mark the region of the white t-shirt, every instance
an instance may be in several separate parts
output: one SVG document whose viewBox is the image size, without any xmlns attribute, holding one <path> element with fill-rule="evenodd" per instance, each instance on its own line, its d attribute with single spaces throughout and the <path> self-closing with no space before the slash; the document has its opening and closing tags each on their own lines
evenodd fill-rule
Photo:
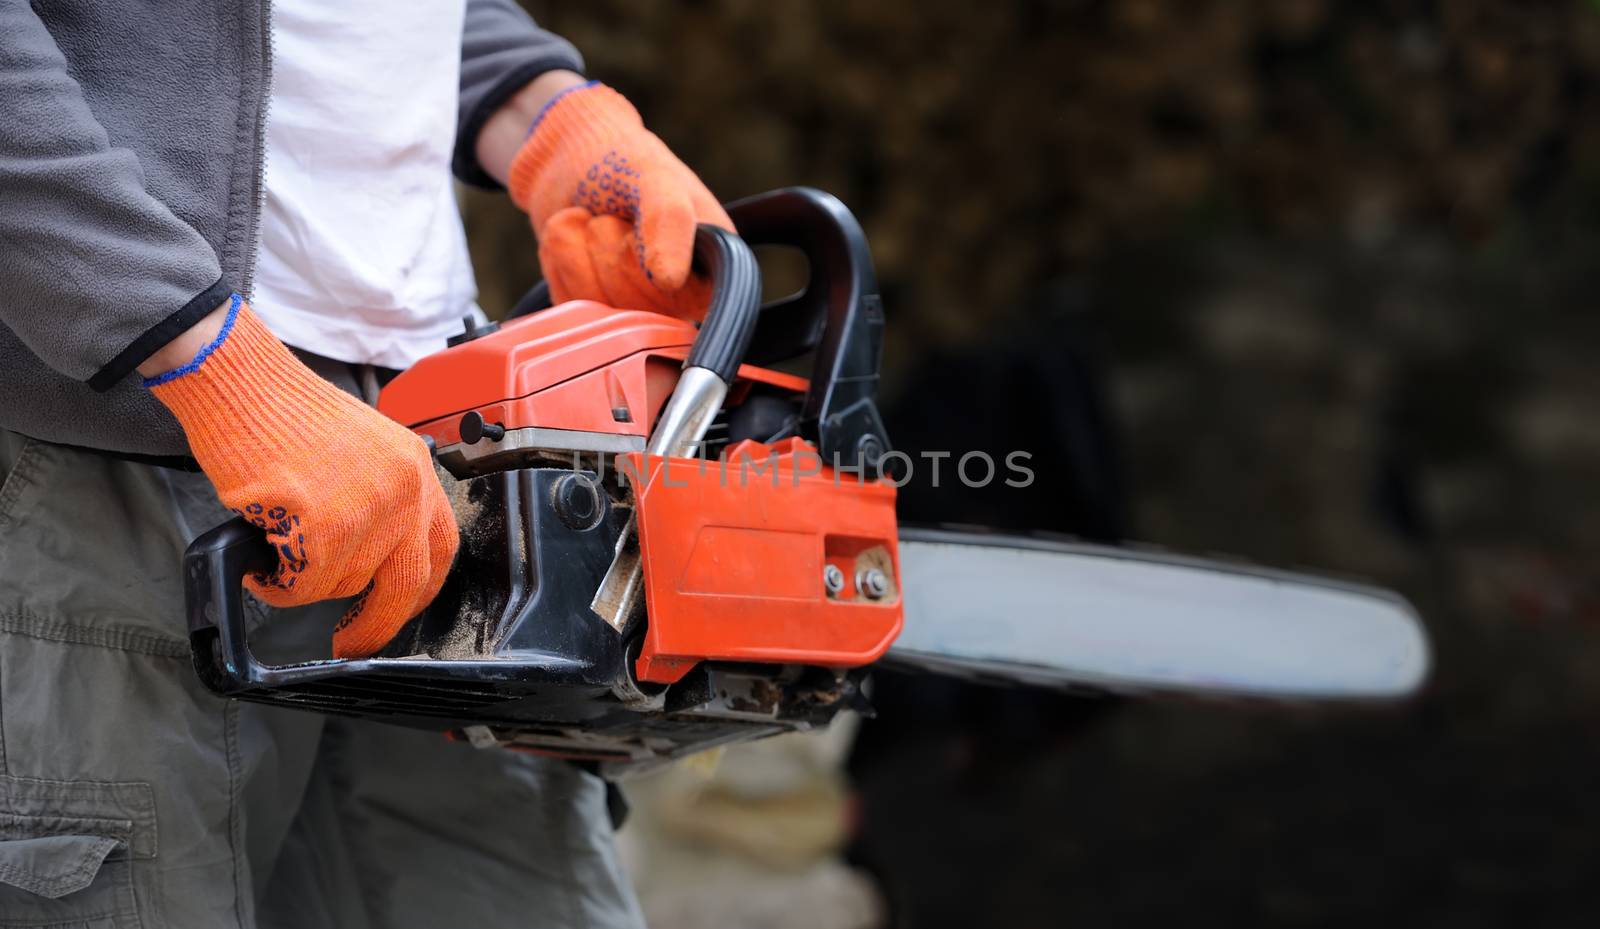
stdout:
<svg viewBox="0 0 1600 929">
<path fill-rule="evenodd" d="M 475 306 L 476 290 L 449 168 L 455 132 L 464 0 L 395 3 L 390 0 L 276 0 L 273 5 L 273 83 L 266 127 L 265 195 L 252 305 L 271 330 L 288 344 L 339 360 L 401 368 L 441 348 Z"/>
</svg>

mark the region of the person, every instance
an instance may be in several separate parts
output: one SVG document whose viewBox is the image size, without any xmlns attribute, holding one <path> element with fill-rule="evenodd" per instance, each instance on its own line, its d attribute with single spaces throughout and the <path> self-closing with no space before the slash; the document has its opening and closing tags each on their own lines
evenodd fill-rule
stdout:
<svg viewBox="0 0 1600 929">
<path fill-rule="evenodd" d="M 437 593 L 457 547 L 456 526 L 422 440 L 367 406 L 384 378 L 437 348 L 478 308 L 451 179 L 506 190 L 531 219 L 552 295 L 691 316 L 702 312 L 709 288 L 689 270 L 695 223 L 731 224 L 713 196 L 613 89 L 586 79 L 578 52 L 506 0 L 393 4 L 370 0 L 178 0 L 158 5 L 0 0 L 0 610 L 0 924 L 11 926 L 634 926 L 642 921 L 613 846 L 601 781 L 563 762 L 448 743 L 438 735 L 221 700 L 202 689 L 188 662 L 178 566 L 190 539 L 238 512 L 262 525 L 280 553 L 277 571 L 248 580 L 264 629 L 312 627 L 336 656 L 372 654 Z"/>
</svg>

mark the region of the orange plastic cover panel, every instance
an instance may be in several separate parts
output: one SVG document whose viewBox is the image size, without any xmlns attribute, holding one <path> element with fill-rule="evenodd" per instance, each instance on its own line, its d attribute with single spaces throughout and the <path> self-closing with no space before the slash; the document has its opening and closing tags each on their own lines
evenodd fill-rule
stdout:
<svg viewBox="0 0 1600 929">
<path fill-rule="evenodd" d="M 681 360 L 646 350 L 527 395 L 475 406 L 485 421 L 513 429 L 530 426 L 613 434 L 645 436 L 680 377 Z M 416 432 L 431 435 L 441 447 L 459 442 L 461 413 L 453 412 L 438 419 L 411 425 Z"/>
<path fill-rule="evenodd" d="M 500 330 L 426 357 L 391 381 L 381 393 L 378 408 L 389 417 L 410 426 L 526 396 L 640 352 L 674 347 L 686 352 L 697 334 L 692 323 L 653 312 L 619 310 L 594 302 L 577 299 L 503 324 Z M 555 428 L 579 428 L 555 423 L 538 423 Z"/>
<path fill-rule="evenodd" d="M 529 426 L 646 437 L 678 380 L 687 348 L 676 347 L 635 353 L 599 368 L 525 396 L 475 406 L 485 421 L 513 429 Z M 803 394 L 808 386 L 807 380 L 780 372 L 743 365 L 729 400 L 740 399 L 750 383 L 762 383 Z M 458 442 L 461 412 L 454 412 L 430 421 L 409 424 L 416 432 L 431 435 L 440 447 Z"/>
<path fill-rule="evenodd" d="M 648 621 L 637 669 L 640 679 L 660 683 L 675 682 L 702 660 L 752 661 L 850 667 L 873 662 L 888 648 L 902 626 L 894 487 L 878 482 L 862 482 L 824 467 L 813 446 L 791 438 L 772 446 L 746 440 L 728 451 L 721 461 L 622 455 L 619 466 L 636 476 L 639 541 L 643 563 Z M 888 591 L 875 600 L 856 588 L 855 578 L 865 570 L 880 570 L 888 579 Z M 823 579 L 828 566 L 836 567 L 843 587 L 830 594 Z"/>
<path fill-rule="evenodd" d="M 616 310 L 591 301 L 572 301 L 502 325 L 500 330 L 424 358 L 390 382 L 380 394 L 378 408 L 389 417 L 433 437 L 440 446 L 458 443 L 460 416 L 473 409 L 487 421 L 511 429 L 529 426 L 645 437 L 671 391 L 697 332 L 692 323 L 650 312 Z M 809 387 L 805 378 L 747 365 L 741 367 L 733 398 L 751 381 L 802 393 Z"/>
</svg>

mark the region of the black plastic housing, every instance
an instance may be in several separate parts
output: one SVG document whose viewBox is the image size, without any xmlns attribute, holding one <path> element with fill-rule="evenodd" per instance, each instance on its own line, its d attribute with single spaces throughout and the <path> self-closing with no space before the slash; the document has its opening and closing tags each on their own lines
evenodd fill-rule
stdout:
<svg viewBox="0 0 1600 929">
<path fill-rule="evenodd" d="M 768 364 L 816 350 L 810 385 L 801 413 L 800 434 L 816 442 L 823 460 L 874 469 L 892 447 L 876 404 L 885 320 L 870 250 L 859 222 L 838 198 L 814 188 L 792 187 L 756 195 L 730 204 L 727 209 L 745 243 L 751 246 L 774 245 L 798 248 L 810 263 L 807 285 L 799 293 L 764 306 L 745 360 L 751 364 Z"/>
<path fill-rule="evenodd" d="M 214 690 L 246 697 L 261 688 L 280 688 L 285 700 L 325 712 L 358 711 L 365 715 L 418 715 L 451 718 L 466 704 L 483 707 L 551 692 L 552 706 L 579 703 L 626 680 L 623 642 L 588 609 L 589 600 L 608 567 L 626 515 L 601 494 L 602 513 L 590 528 L 574 530 L 555 508 L 555 485 L 577 473 L 554 467 L 505 471 L 475 478 L 454 487 L 462 533 L 462 550 L 446 585 L 434 602 L 376 658 L 270 665 L 257 660 L 248 645 L 240 588 L 246 573 L 272 571 L 277 560 L 260 529 L 239 518 L 198 537 L 185 554 L 186 599 L 192 650 L 201 679 Z M 406 678 L 440 676 L 459 682 L 456 699 L 440 702 L 437 688 L 419 687 L 413 695 Z M 328 672 L 363 673 L 363 685 L 328 686 Z"/>
<path fill-rule="evenodd" d="M 250 649 L 241 585 L 247 573 L 272 571 L 276 556 L 259 529 L 242 520 L 233 520 L 195 539 L 185 555 L 186 604 L 194 666 L 209 689 L 239 699 L 459 733 L 572 758 L 604 762 L 609 771 L 660 761 L 726 742 L 825 723 L 841 708 L 860 705 L 859 676 L 773 666 L 702 665 L 665 692 L 642 693 L 629 673 L 630 645 L 587 606 L 609 563 L 628 510 L 601 492 L 598 513 L 563 513 L 564 481 L 594 481 L 592 472 L 533 467 L 480 476 L 450 488 L 462 517 L 462 553 L 443 592 L 379 657 L 280 664 L 263 663 Z"/>
</svg>

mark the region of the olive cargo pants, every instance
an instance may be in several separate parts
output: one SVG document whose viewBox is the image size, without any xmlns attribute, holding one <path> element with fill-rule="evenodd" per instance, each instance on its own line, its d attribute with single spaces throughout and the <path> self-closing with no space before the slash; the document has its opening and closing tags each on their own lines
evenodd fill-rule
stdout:
<svg viewBox="0 0 1600 929">
<path fill-rule="evenodd" d="M 639 926 L 642 919 L 614 849 L 601 781 L 562 762 L 448 742 L 438 734 L 223 700 L 201 688 L 189 663 L 181 601 L 180 555 L 190 539 L 229 517 L 203 477 L 0 434 L 0 927 L 272 927 L 362 929 L 366 927 Z M 290 624 L 326 637 L 334 615 L 325 610 Z"/>
</svg>

